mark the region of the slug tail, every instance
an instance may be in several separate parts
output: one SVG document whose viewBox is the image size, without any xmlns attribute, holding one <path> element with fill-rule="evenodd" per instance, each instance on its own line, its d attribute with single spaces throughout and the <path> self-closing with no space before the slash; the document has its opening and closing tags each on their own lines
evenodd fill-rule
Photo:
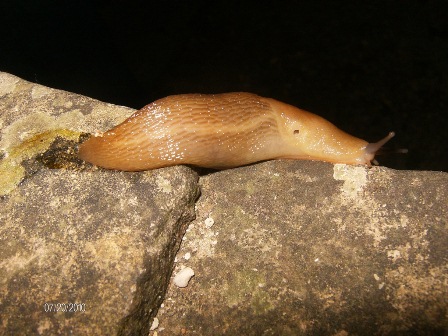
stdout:
<svg viewBox="0 0 448 336">
<path fill-rule="evenodd" d="M 127 147 L 128 143 L 121 141 L 113 141 L 116 135 L 112 133 L 106 133 L 102 136 L 93 136 L 79 146 L 78 157 L 85 161 L 104 168 L 131 171 L 143 170 L 142 168 L 132 162 L 132 155 Z M 133 162 L 139 163 L 138 160 Z"/>
<path fill-rule="evenodd" d="M 92 164 L 103 167 L 108 168 L 110 159 L 110 155 L 111 151 L 107 147 L 107 143 L 104 137 L 100 136 L 92 136 L 87 140 L 79 145 L 78 157 L 83 160 Z"/>
</svg>

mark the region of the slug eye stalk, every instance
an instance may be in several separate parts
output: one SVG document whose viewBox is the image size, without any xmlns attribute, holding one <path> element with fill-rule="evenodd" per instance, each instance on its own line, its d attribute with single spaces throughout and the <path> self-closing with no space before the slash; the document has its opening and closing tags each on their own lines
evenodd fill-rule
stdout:
<svg viewBox="0 0 448 336">
<path fill-rule="evenodd" d="M 387 136 L 375 143 L 370 143 L 366 146 L 365 150 L 367 159 L 368 158 L 370 158 L 370 162 L 371 162 L 375 165 L 379 165 L 378 161 L 374 159 L 375 155 L 380 155 L 390 153 L 404 153 L 402 154 L 408 153 L 408 150 L 406 149 L 389 150 L 382 147 L 387 143 L 387 142 L 395 136 L 395 132 L 391 131 Z"/>
</svg>

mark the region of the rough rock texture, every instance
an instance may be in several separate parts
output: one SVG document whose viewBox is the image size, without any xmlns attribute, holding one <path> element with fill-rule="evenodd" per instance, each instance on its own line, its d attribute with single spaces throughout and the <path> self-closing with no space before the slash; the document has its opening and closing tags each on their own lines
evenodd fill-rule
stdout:
<svg viewBox="0 0 448 336">
<path fill-rule="evenodd" d="M 273 161 L 202 176 L 199 180 L 195 172 L 185 166 L 135 173 L 107 171 L 82 164 L 74 158 L 76 144 L 83 132 L 108 129 L 128 116 L 132 110 L 103 103 L 74 94 L 43 87 L 0 72 L 0 334 L 147 335 L 152 321 L 159 308 L 151 335 L 443 335 L 448 334 L 448 173 L 396 171 L 382 167 L 369 168 L 304 161 Z M 185 288 L 174 287 L 169 278 L 189 266 L 196 273 Z M 63 308 L 56 303 L 78 303 L 83 312 L 50 312 L 45 310 Z M 174 257 L 183 238 L 173 275 Z M 192 211 L 200 186 L 201 195 Z"/>
<path fill-rule="evenodd" d="M 18 159 L 10 165 L 10 171 L 3 170 L 4 175 L 19 169 L 28 172 L 20 185 L 10 184 L 9 191 L 0 200 L 0 334 L 24 335 L 39 334 L 110 335 L 114 334 L 127 335 L 147 334 L 152 320 L 163 298 L 172 270 L 175 255 L 187 225 L 194 217 L 194 202 L 198 195 L 197 175 L 189 168 L 181 167 L 141 173 L 128 173 L 99 170 L 52 170 L 33 162 L 33 156 L 43 148 L 36 146 L 26 155 L 18 154 L 16 158 L 31 158 L 22 162 Z M 33 129 L 34 109 L 28 109 L 19 99 L 14 97 L 16 91 L 34 107 L 38 106 L 29 94 L 37 89 L 33 85 L 11 77 L 16 86 L 4 99 L 2 121 L 7 127 L 2 128 L 2 144 L 6 143 L 12 129 L 16 129 L 15 139 L 22 139 L 26 137 L 17 124 L 24 125 L 24 132 Z M 41 131 L 60 124 L 51 114 L 54 99 L 63 105 L 80 106 L 83 112 L 110 106 L 90 99 L 45 88 L 41 88 L 52 98 L 42 103 L 40 115 L 42 120 Z M 67 108 L 60 117 L 70 119 L 82 116 L 81 112 L 76 113 Z M 23 109 L 15 121 L 4 116 L 12 115 L 11 110 L 18 110 L 17 105 L 23 105 Z M 0 165 L 11 158 L 11 149 L 5 146 L 5 154 Z M 121 112 L 119 107 L 115 113 Z"/>
<path fill-rule="evenodd" d="M 134 110 L 105 103 L 86 97 L 71 93 L 46 87 L 28 82 L 10 74 L 0 72 L 0 196 L 6 194 L 15 188 L 26 175 L 25 167 L 21 166 L 21 162 L 46 151 L 58 136 L 70 140 L 77 140 L 82 132 L 92 133 L 96 131 L 104 131 L 121 122 L 132 114 Z"/>
<path fill-rule="evenodd" d="M 448 234 L 448 173 L 396 171 L 381 167 L 367 168 L 314 162 L 272 161 L 266 163 L 220 172 L 201 178 L 201 196 L 196 207 L 197 217 L 188 230 L 178 255 L 177 271 L 184 267 L 191 267 L 195 273 L 187 288 L 178 288 L 171 283 L 164 305 L 158 312 L 159 326 L 154 335 L 407 335 L 445 335 L 448 331 L 448 270 L 447 266 Z"/>
<path fill-rule="evenodd" d="M 172 268 L 174 258 L 187 224 L 194 216 L 193 207 L 196 191 L 196 175 L 184 166 L 157 173 L 121 173 L 105 171 L 79 172 L 42 170 L 24 181 L 22 185 L 0 201 L 1 242 L 1 312 L 4 331 L 13 334 L 59 334 L 110 335 L 120 330 L 125 334 L 132 335 L 148 330 L 151 317 L 161 303 Z M 85 312 L 47 312 L 52 308 L 44 303 L 83 303 Z"/>
</svg>

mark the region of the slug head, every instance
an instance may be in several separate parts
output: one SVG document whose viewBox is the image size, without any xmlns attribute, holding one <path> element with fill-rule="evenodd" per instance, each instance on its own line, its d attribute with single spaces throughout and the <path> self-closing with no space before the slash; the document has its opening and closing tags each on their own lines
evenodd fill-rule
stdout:
<svg viewBox="0 0 448 336">
<path fill-rule="evenodd" d="M 378 165 L 378 163 L 374 158 L 377 153 L 381 150 L 382 146 L 395 136 L 395 132 L 391 131 L 388 135 L 379 141 L 375 143 L 369 143 L 366 147 L 364 151 L 365 151 L 365 156 L 366 160 L 368 160 L 370 166 L 372 161 L 375 165 Z M 404 149 L 401 150 L 397 150 L 396 152 L 406 153 L 408 151 Z"/>
<path fill-rule="evenodd" d="M 279 158 L 320 160 L 334 163 L 357 164 L 362 164 L 371 166 L 377 151 L 388 141 L 394 136 L 394 132 L 390 132 L 385 138 L 375 143 L 371 143 L 353 136 L 339 129 L 334 125 L 321 117 L 309 112 L 301 110 L 292 106 L 275 101 L 275 103 L 271 103 L 273 107 L 282 117 L 280 132 L 283 138 L 285 145 L 285 150 Z"/>
</svg>

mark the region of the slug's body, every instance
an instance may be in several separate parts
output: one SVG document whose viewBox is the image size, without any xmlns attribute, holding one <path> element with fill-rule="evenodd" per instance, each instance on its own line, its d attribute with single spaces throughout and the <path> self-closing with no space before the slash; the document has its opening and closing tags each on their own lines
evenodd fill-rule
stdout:
<svg viewBox="0 0 448 336">
<path fill-rule="evenodd" d="M 282 158 L 319 160 L 340 163 L 370 165 L 377 150 L 395 134 L 391 133 L 380 142 L 372 144 L 343 132 L 325 119 L 282 102 L 248 93 L 228 93 L 214 95 L 190 94 L 171 96 L 156 101 L 142 108 L 121 124 L 99 136 L 92 137 L 79 146 L 79 155 L 81 159 L 105 168 L 132 171 L 145 170 L 181 164 L 187 164 L 209 168 L 222 169 L 240 166 L 259 161 Z"/>
</svg>

